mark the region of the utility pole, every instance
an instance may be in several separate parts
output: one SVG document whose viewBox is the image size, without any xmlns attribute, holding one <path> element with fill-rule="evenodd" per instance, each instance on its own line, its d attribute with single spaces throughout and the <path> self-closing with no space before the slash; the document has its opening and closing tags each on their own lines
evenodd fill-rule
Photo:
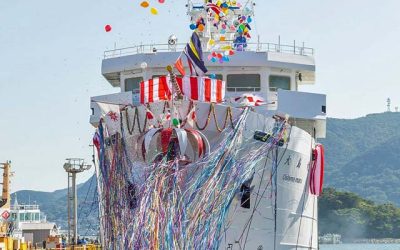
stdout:
<svg viewBox="0 0 400 250">
<path fill-rule="evenodd" d="M 70 234 L 72 226 L 73 230 L 73 240 L 72 244 L 73 246 L 77 245 L 78 230 L 77 227 L 77 210 L 78 202 L 77 198 L 76 177 L 77 174 L 90 169 L 92 165 L 85 164 L 84 159 L 76 158 L 68 158 L 65 163 L 63 167 L 68 175 L 68 241 L 71 245 L 71 236 Z M 71 200 L 73 204 L 73 219 L 71 223 Z"/>
<path fill-rule="evenodd" d="M 0 216 L 0 233 L 1 237 L 5 237 L 9 235 L 10 224 L 7 220 L 10 215 L 10 206 L 11 202 L 10 191 L 10 187 L 9 189 L 10 182 L 9 178 L 11 174 L 10 173 L 11 163 L 12 162 L 8 161 L 5 163 L 0 163 L 0 169 L 3 169 L 3 178 L 2 187 L 2 192 L 0 202 L 1 213 Z"/>
</svg>

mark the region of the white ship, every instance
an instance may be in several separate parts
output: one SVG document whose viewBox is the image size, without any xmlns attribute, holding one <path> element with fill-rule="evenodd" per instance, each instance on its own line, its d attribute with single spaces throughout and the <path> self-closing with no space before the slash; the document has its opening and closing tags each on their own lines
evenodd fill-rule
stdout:
<svg viewBox="0 0 400 250">
<path fill-rule="evenodd" d="M 204 59 L 208 77 L 224 81 L 223 101 L 209 100 L 193 100 L 183 86 L 194 79 L 186 77 L 177 82 L 165 69 L 167 65 L 173 65 L 187 45 L 178 43 L 177 38 L 172 36 L 163 44 L 143 45 L 106 51 L 102 65 L 102 73 L 112 86 L 121 88 L 121 93 L 92 97 L 91 101 L 92 115 L 89 120 L 96 129 L 98 190 L 101 198 L 100 207 L 101 237 L 103 246 L 107 249 L 261 249 L 267 250 L 318 249 L 318 190 L 312 192 L 315 175 L 320 179 L 321 155 L 316 155 L 317 139 L 326 137 L 326 95 L 299 92 L 298 87 L 304 84 L 315 84 L 315 71 L 314 50 L 303 46 L 276 44 L 238 40 L 238 30 L 228 27 L 250 22 L 254 12 L 254 5 L 252 1 L 240 4 L 235 1 L 226 1 L 226 6 L 214 3 L 219 9 L 213 9 L 212 1 L 196 3 L 188 0 L 188 14 L 196 33 L 201 39 Z M 176 167 L 169 171 L 179 171 L 179 180 L 172 185 L 163 183 L 165 189 L 157 190 L 157 176 L 163 176 L 163 182 L 172 176 L 157 172 L 159 163 L 166 169 L 175 161 Z M 150 101 L 159 99 L 146 84 L 161 83 L 164 75 L 172 95 L 170 100 Z M 165 137 L 169 133 L 167 147 L 177 147 L 172 156 L 163 149 Z M 220 63 L 213 58 L 219 54 L 228 56 L 231 49 L 234 53 Z M 228 26 L 227 32 L 221 32 L 216 15 Z M 219 155 L 221 149 L 232 157 L 233 165 L 226 162 L 226 155 Z M 215 168 L 208 168 L 209 177 L 202 172 L 216 158 Z M 160 198 L 146 203 L 143 199 L 153 199 L 155 192 Z M 187 202 L 189 192 L 197 198 Z M 244 22 L 236 23 L 231 21 L 243 18 Z M 198 80 L 199 88 L 207 80 Z M 204 183 L 195 182 L 200 177 L 205 179 Z M 218 180 L 222 174 L 227 181 Z M 184 64 L 185 71 L 189 72 L 188 65 Z M 219 168 L 221 172 L 217 173 L 211 172 Z M 172 207 L 179 202 L 179 209 Z M 258 106 L 255 99 L 261 100 Z M 218 205 L 209 207 L 209 203 Z"/>
</svg>

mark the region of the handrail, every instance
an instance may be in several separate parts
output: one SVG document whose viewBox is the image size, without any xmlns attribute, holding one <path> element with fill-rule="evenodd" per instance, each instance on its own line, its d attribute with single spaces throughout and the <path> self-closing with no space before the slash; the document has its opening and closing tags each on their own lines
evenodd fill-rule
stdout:
<svg viewBox="0 0 400 250">
<path fill-rule="evenodd" d="M 159 52 L 179 52 L 184 50 L 186 44 L 182 43 L 179 43 L 174 45 L 166 44 L 152 44 L 140 45 L 122 48 L 104 51 L 104 59 L 108 59 L 138 54 L 145 54 L 149 53 L 151 54 Z M 302 46 L 290 45 L 271 43 L 247 43 L 243 51 L 266 52 L 276 52 L 281 53 L 298 55 L 305 56 L 314 56 L 314 49 L 312 48 Z M 204 49 L 204 52 L 211 52 L 206 49 Z M 231 43 L 226 43 L 227 46 Z"/>
</svg>

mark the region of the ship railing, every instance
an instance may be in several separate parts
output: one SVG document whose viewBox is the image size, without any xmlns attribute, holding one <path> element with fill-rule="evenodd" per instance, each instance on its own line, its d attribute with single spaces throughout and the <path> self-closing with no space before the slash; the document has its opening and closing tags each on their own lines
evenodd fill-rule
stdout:
<svg viewBox="0 0 400 250">
<path fill-rule="evenodd" d="M 11 205 L 11 210 L 39 210 L 39 205 L 20 205 L 14 206 L 16 205 Z"/>
<path fill-rule="evenodd" d="M 259 87 L 227 87 L 227 91 L 230 92 L 260 92 L 261 90 L 261 88 Z"/>
<path fill-rule="evenodd" d="M 314 56 L 314 48 L 305 47 L 304 44 L 301 46 L 297 46 L 295 41 L 293 45 L 289 45 L 277 43 L 264 43 L 256 42 L 258 43 L 235 44 L 233 49 L 238 50 L 244 51 L 263 52 L 274 52 L 287 54 L 291 54 L 303 56 Z M 116 58 L 126 56 L 140 54 L 154 54 L 158 52 L 179 52 L 183 51 L 186 45 L 185 43 L 179 43 L 174 45 L 168 44 L 154 44 L 140 45 L 104 51 L 104 59 Z M 226 45 L 229 45 L 231 41 L 226 41 Z M 206 49 L 204 49 L 205 52 L 210 52 Z M 221 47 L 225 45 L 222 43 Z"/>
</svg>

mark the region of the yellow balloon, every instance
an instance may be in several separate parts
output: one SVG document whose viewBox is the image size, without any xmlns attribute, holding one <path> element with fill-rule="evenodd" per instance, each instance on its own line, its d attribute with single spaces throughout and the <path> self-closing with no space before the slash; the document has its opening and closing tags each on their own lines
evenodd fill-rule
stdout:
<svg viewBox="0 0 400 250">
<path fill-rule="evenodd" d="M 209 41 L 209 45 L 211 46 L 215 45 L 215 40 L 211 39 Z"/>
<path fill-rule="evenodd" d="M 158 14 L 158 10 L 156 8 L 152 7 L 150 11 L 152 13 L 150 14 L 157 15 Z"/>
<path fill-rule="evenodd" d="M 228 46 L 224 46 L 220 49 L 225 50 L 230 50 L 233 48 L 231 46 L 227 45 Z"/>
</svg>

